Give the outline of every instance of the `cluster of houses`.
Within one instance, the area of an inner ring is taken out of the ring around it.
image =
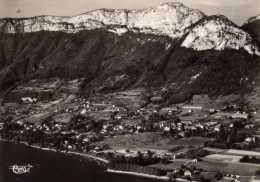
[[[85,115],[89,113],[90,112],[95,112],[100,111],[105,112],[109,112],[113,113],[114,112],[118,112],[123,110],[126,111],[126,109],[121,107],[117,107],[114,105],[110,103],[100,102],[91,102],[85,99],[75,99],[74,102],[76,105],[64,107],[58,107],[55,109],[55,113],[77,113],[83,115]]]
[[[241,108],[239,108],[235,105],[232,105],[232,112],[229,112],[231,107],[227,106],[219,109],[209,108],[204,108],[198,105],[182,105],[160,108],[141,108],[131,112],[126,106],[117,106],[120,104],[115,104],[111,102],[97,101],[90,101],[82,98],[78,98],[73,101],[74,104],[62,107],[57,107],[53,112],[57,114],[66,113],[73,115],[77,114],[87,116],[94,112],[100,117],[103,113],[107,113],[109,117],[103,119],[101,133],[104,135],[113,135],[125,133],[129,133],[131,134],[141,132],[147,132],[151,131],[151,124],[147,125],[142,122],[140,118],[144,118],[145,120],[149,120],[149,116],[153,114],[168,116],[176,116],[179,118],[179,122],[174,121],[171,119],[167,119],[152,123],[153,131],[166,132],[174,131],[175,135],[180,137],[184,137],[186,131],[190,131],[203,130],[203,132],[218,132],[221,120],[230,119],[243,119],[245,120],[249,118],[249,114],[246,112],[241,112]],[[56,124],[56,126],[52,128],[44,125],[38,129],[48,132],[54,130],[59,130],[64,129],[62,124]],[[123,122],[129,118],[133,118],[140,122],[128,123]],[[25,102],[34,102],[35,100],[26,97],[21,99]],[[16,110],[9,109],[10,115],[17,115]],[[251,127],[251,124],[245,127]],[[253,114],[257,116],[257,112]],[[35,115],[38,112],[34,111]]]
[[[220,124],[223,120],[240,119],[247,120],[252,115],[260,120],[260,115],[258,112],[250,113],[247,110],[236,105],[228,105],[221,108],[205,108],[199,105],[178,105],[160,108],[161,107],[150,107],[140,108],[134,111],[130,111],[127,107],[118,103],[106,102],[98,100],[93,102],[83,98],[75,98],[71,104],[65,105],[62,107],[58,107],[53,111],[57,115],[67,113],[73,115],[77,114],[85,116],[88,116],[94,113],[103,120],[101,134],[106,135],[113,135],[125,133],[130,133],[147,132],[151,131],[151,124],[147,125],[142,122],[140,118],[143,118],[148,121],[150,115],[155,114],[166,116],[176,116],[179,118],[179,122],[174,121],[171,119],[162,120],[152,123],[153,131],[166,132],[174,131],[174,133],[180,137],[184,137],[186,131],[204,130],[202,132],[218,132]],[[39,130],[50,131],[58,129],[62,129],[62,125],[55,128],[50,128],[47,126],[41,126]],[[21,115],[27,113],[21,113],[16,110],[9,108],[7,113],[10,115]],[[21,101],[31,103],[38,101],[36,99],[28,97],[23,97]],[[40,110],[32,110],[28,114],[37,114],[41,112]],[[125,123],[125,120],[129,120],[131,118],[138,122],[129,123]],[[245,125],[249,129],[254,126],[249,125]],[[108,117],[101,117],[105,112]]]

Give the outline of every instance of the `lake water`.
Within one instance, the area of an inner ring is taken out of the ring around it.
[[[25,145],[21,144],[15,144],[8,142],[0,142],[0,182],[149,182],[159,182],[156,180],[134,176],[119,174],[107,173],[102,165],[99,165],[95,162],[81,157],[56,153],[51,151],[46,151],[29,147]],[[30,164],[33,166],[28,174],[16,174],[9,168],[15,164],[20,166]]]

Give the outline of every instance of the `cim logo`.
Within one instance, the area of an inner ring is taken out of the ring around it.
[[[29,165],[20,166],[16,165],[10,166],[9,170],[10,169],[14,172],[12,173],[18,174],[22,174],[29,173],[31,168],[34,166],[27,164]]]

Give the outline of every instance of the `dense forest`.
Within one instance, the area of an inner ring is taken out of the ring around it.
[[[86,30],[73,34],[68,34],[60,32],[47,32],[43,31],[39,32],[22,34],[1,34],[0,39],[0,90],[4,91],[15,86],[32,79],[48,79],[56,77],[64,79],[84,78],[84,82],[81,85],[80,94],[87,96],[91,91],[104,93],[140,87],[158,90],[166,88],[163,97],[163,102],[169,104],[182,102],[189,99],[196,94],[207,94],[211,96],[226,95],[233,93],[242,94],[249,92],[253,87],[252,83],[258,73],[259,67],[259,57],[249,54],[244,50],[228,50],[218,51],[214,50],[200,51],[184,48],[180,46],[182,40],[174,40],[168,37],[164,36],[128,33],[119,36],[101,29],[99,30]]]

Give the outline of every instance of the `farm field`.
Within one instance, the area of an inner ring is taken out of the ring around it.
[[[213,155],[209,155],[204,158],[208,159],[213,160],[221,162],[239,162],[239,160],[243,157],[241,156],[233,155],[217,154],[211,154]]]
[[[232,103],[232,102],[236,102],[239,98],[241,96],[237,95],[232,95],[224,96],[220,96],[214,99],[209,97],[208,95],[194,95],[190,102],[194,105],[199,105],[205,108],[218,108],[223,106],[225,102]]]
[[[210,152],[217,153],[222,153],[226,151],[228,149],[223,149],[213,148],[205,147],[204,149]]]
[[[204,162],[192,163],[188,164],[188,166],[194,165],[198,168],[208,169],[206,170],[209,172],[222,172],[225,174],[229,174],[243,176],[252,176],[255,171],[259,169],[260,165],[255,165],[240,163],[224,163],[218,162],[202,161]]]
[[[231,155],[237,155],[244,156],[248,155],[249,156],[260,157],[260,152],[253,151],[239,150],[229,149],[231,150],[226,150],[228,151],[224,152],[224,154]]]
[[[191,138],[187,138],[175,139],[170,141],[169,144],[173,146],[181,146],[179,145],[186,146],[193,146],[197,147],[204,146],[204,142],[209,140],[209,138],[201,137],[189,137]]]
[[[250,164],[241,163],[235,162],[222,162],[214,160],[209,160],[206,158],[201,162],[194,163],[194,162],[187,164],[187,167],[196,166],[197,170],[199,168],[206,169],[207,172],[221,172],[224,174],[233,175],[237,175],[241,177],[241,181],[248,181],[248,179],[252,177],[253,173],[256,175],[254,172],[260,168],[260,165]],[[180,159],[181,160],[178,159],[167,165],[163,164],[160,164],[150,165],[156,167],[163,169],[173,169],[177,168],[181,165],[184,164],[190,160]],[[214,157],[217,158],[217,156]]]
[[[152,165],[150,166],[157,167],[158,168],[167,170],[168,169],[172,169],[177,168],[181,165],[186,163],[187,162],[189,161],[187,160],[188,161],[183,160],[177,160],[173,161],[173,162],[166,165],[164,164],[159,164],[161,163]]]
[[[103,141],[102,143],[106,143],[106,144],[110,145],[111,148],[119,148],[126,149],[126,148],[130,149],[143,148],[152,149],[167,150],[175,146],[187,146],[185,147],[191,146],[200,147],[198,146],[203,146],[204,142],[208,140],[207,138],[198,137],[194,137],[177,139],[173,139],[163,138],[160,134],[156,133],[138,133],[128,136],[117,136],[112,138],[108,138]]]
[[[137,89],[135,90],[128,90],[121,92],[112,93],[105,95],[100,96],[100,98],[104,101],[108,102],[119,103],[127,106],[129,110],[134,111],[141,108],[139,107],[146,102],[144,100],[144,95],[146,92],[146,90],[141,89]],[[95,98],[98,99],[98,96]]]

